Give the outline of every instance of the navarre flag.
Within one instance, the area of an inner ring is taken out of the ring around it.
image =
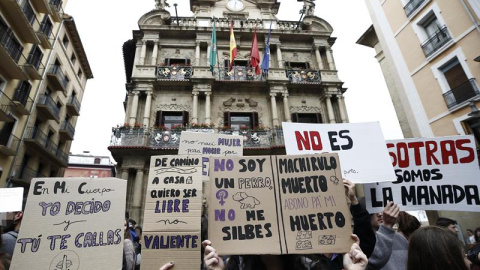
[[[233,20],[231,20],[230,38],[230,63],[229,70],[231,70],[233,65],[233,62],[237,54],[237,47],[234,34],[233,31]]]
[[[270,26],[266,45],[262,62],[261,67],[264,72],[264,73],[268,73],[269,67],[269,57],[270,55],[269,42],[271,34],[271,28],[272,24],[271,22]]]
[[[252,47],[250,53],[250,66],[255,68],[255,72],[258,76],[260,73],[260,66],[259,68],[260,61],[259,57],[260,58],[257,40],[256,27],[255,27],[253,39],[252,43]]]
[[[217,61],[217,45],[216,34],[215,21],[215,17],[213,17],[213,26],[211,39],[210,56],[210,70],[212,73],[213,75],[214,68]]]

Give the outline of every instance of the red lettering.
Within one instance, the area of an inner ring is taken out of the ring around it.
[[[414,151],[415,164],[418,166],[423,164],[422,163],[420,152],[420,148],[424,147],[424,142],[410,142],[412,143],[408,143],[408,147],[413,149]]]
[[[397,163],[397,159],[394,151],[389,151],[389,154],[392,159],[392,166],[394,166],[395,167]],[[387,143],[387,149],[392,148],[396,147],[395,146],[393,143]]]
[[[475,154],[474,149],[473,149],[470,147],[464,147],[463,144],[467,144],[471,143],[471,141],[467,139],[461,139],[456,141],[456,147],[460,150],[466,151],[470,154],[466,157],[460,158],[460,163],[470,163],[474,161],[475,159]]]
[[[437,165],[440,165],[440,163],[438,159],[436,158],[434,154],[437,150],[437,145],[435,141],[426,141],[426,153],[427,163],[428,165],[432,165],[432,161],[433,159],[433,163]]]
[[[309,132],[305,131],[303,132],[304,136],[298,131],[295,131],[295,135],[297,143],[298,150],[303,150],[305,147],[305,150],[310,150],[310,143],[308,133]]]
[[[409,161],[408,148],[406,143],[405,143],[402,142],[397,144],[397,148],[398,166],[401,168],[405,168],[409,166]],[[403,151],[403,156],[402,153],[402,149]]]
[[[317,131],[309,131],[313,150],[321,150],[323,149],[321,140],[320,133]]]
[[[440,145],[442,156],[442,163],[445,164],[449,164],[450,158],[451,156],[452,160],[452,164],[457,164],[458,162],[458,158],[455,150],[456,150],[454,141],[452,140],[445,140],[447,141],[442,141],[441,140]],[[448,146],[448,150],[447,148]]]

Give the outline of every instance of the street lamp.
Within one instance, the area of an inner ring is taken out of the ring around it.
[[[470,101],[470,103],[471,113],[467,114],[472,118],[480,118],[480,110],[475,106],[475,102],[474,101]]]
[[[177,6],[179,4],[175,3],[173,5],[175,8],[176,18],[177,22],[177,26],[179,26],[179,20],[178,19]]]

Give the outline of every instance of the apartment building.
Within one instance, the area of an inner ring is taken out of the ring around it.
[[[1,171],[0,186],[23,186],[28,188],[32,177],[62,177],[68,164],[68,155],[75,132],[75,127],[80,111],[80,107],[87,80],[93,78],[89,63],[73,18],[63,12],[67,1],[55,0],[1,0],[0,5],[0,166]]]
[[[385,78],[405,138],[418,137],[439,137],[443,136],[473,134],[480,147],[480,115],[478,111],[480,96],[478,80],[480,76],[480,4],[479,0],[365,0],[374,25],[366,31],[357,43],[374,48]],[[468,212],[429,211],[429,219],[432,224],[439,215],[457,219],[463,229],[478,227],[479,214]]]
[[[97,178],[116,177],[115,167],[108,156],[102,156],[92,155],[87,151],[85,151],[81,154],[69,154],[68,168],[65,169],[64,177],[82,177]]]

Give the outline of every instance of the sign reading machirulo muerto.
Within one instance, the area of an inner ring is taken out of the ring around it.
[[[11,266],[13,270],[33,269],[86,270],[97,269],[114,270],[121,269],[124,236],[126,180],[115,178],[38,178],[32,180],[24,214]]]

